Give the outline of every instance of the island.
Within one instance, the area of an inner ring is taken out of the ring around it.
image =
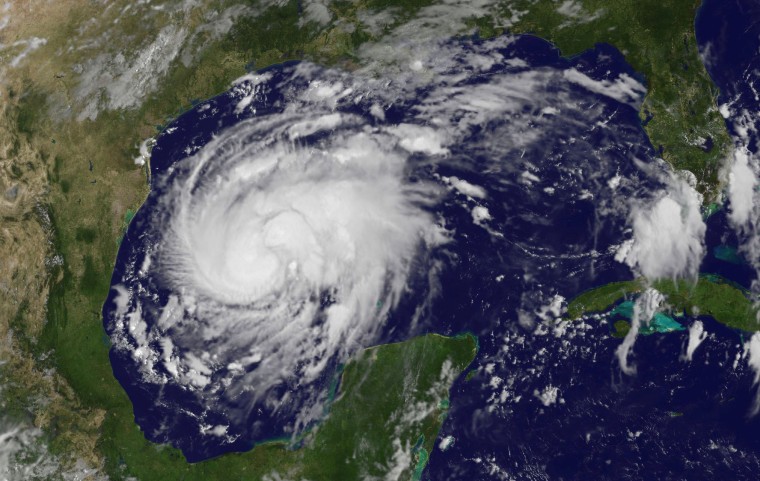
[[[753,305],[746,292],[738,286],[716,275],[702,274],[696,281],[663,279],[653,282],[651,286],[666,296],[667,305],[666,310],[674,315],[709,316],[721,323],[741,331],[754,332],[760,330],[758,319],[758,309]],[[629,318],[632,307],[630,299],[644,290],[648,285],[644,279],[611,283],[583,292],[568,303],[566,315],[570,319],[578,319],[585,315],[606,312],[617,313]],[[654,329],[657,330],[659,320],[660,333],[679,329],[667,319],[674,322],[670,317],[664,315],[659,319],[655,319]],[[615,324],[617,334],[624,333],[627,328],[622,324]]]

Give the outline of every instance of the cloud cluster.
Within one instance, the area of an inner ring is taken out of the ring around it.
[[[662,293],[652,288],[649,288],[637,298],[634,305],[630,328],[621,344],[617,347],[616,352],[619,362],[622,371],[629,375],[635,374],[636,370],[636,366],[629,362],[629,358],[632,352],[635,341],[641,326],[648,325],[661,306],[665,299]]]
[[[743,357],[746,358],[747,364],[755,371],[754,384],[757,389],[754,400],[753,405],[750,411],[750,415],[753,416],[757,415],[760,410],[760,388],[756,387],[760,384],[760,333],[756,332],[751,337],[744,345],[744,350]]]
[[[334,111],[333,104],[346,90],[340,82],[321,81],[302,90],[287,110],[240,121],[154,179],[155,204],[150,207],[150,225],[161,225],[135,275],[146,282],[153,278],[170,293],[164,302],[144,302],[144,294],[121,284],[114,285],[113,307],[117,344],[130,353],[146,380],[160,384],[170,383],[241,411],[231,417],[244,420],[254,405],[268,405],[283,412],[302,409],[299,422],[302,426],[319,413],[315,399],[289,406],[287,390],[305,390],[320,379],[329,364],[346,360],[351,353],[372,343],[402,296],[419,255],[447,239],[426,207],[445,190],[428,182],[409,183],[404,176],[408,156],[421,150],[418,130],[372,127],[365,116]],[[233,442],[235,438],[224,424],[201,422],[201,432]],[[238,100],[236,111],[257,106],[268,92],[252,88],[239,95],[260,95],[256,100]]]
[[[209,372],[235,361],[230,378],[246,373],[244,382],[235,382],[233,386],[256,386],[255,391],[266,393],[272,382],[279,382],[279,372],[298,373],[306,383],[314,380],[334,354],[349,351],[368,342],[401,296],[412,261],[421,243],[436,242],[436,227],[430,215],[418,205],[417,198],[432,191],[422,186],[409,186],[401,179],[406,157],[395,148],[391,136],[361,130],[362,119],[341,115],[329,122],[312,112],[305,116],[294,113],[270,119],[256,119],[236,125],[180,165],[161,207],[171,218],[166,236],[155,257],[173,290],[183,293],[178,302],[202,316],[202,346],[217,338],[234,339],[235,348],[224,342],[212,356],[216,361],[207,364]],[[316,148],[294,142],[295,138],[323,133],[322,125],[337,130]],[[185,373],[194,361],[173,355],[169,356]],[[339,124],[352,126],[342,133]],[[246,356],[238,357],[244,349],[250,349]]]
[[[752,285],[752,295],[756,305],[760,291],[760,193],[758,189],[760,174],[760,158],[756,155],[760,148],[760,121],[755,110],[760,98],[760,69],[748,67],[741,79],[736,82],[737,94],[727,102],[720,106],[720,112],[731,127],[735,145],[733,155],[727,168],[728,184],[728,195],[730,203],[729,218],[740,239],[739,249],[758,274]],[[755,372],[755,386],[760,382],[760,336],[756,332],[744,345],[744,355],[748,364]],[[755,394],[754,404],[749,413],[753,416],[760,412],[760,389]]]
[[[751,110],[751,106],[757,97],[755,93],[755,98],[748,101],[740,95],[720,107],[720,112],[732,127],[735,145],[733,155],[727,168],[728,186],[728,195],[730,203],[729,218],[743,241],[740,249],[756,270],[760,273],[760,193],[757,188],[760,183],[760,161],[756,154],[760,148],[760,123],[755,112]],[[744,78],[751,90],[760,89],[760,71],[755,70],[748,73]],[[756,281],[752,292],[760,292],[760,285]]]
[[[617,254],[616,259],[625,263],[650,280],[681,277],[696,277],[704,252],[704,238],[706,227],[700,212],[701,196],[682,177],[670,175],[665,178],[668,188],[652,201],[645,203],[636,200],[632,205],[631,214],[633,237],[622,245]]]
[[[51,452],[44,432],[27,421],[14,421],[4,416],[0,416],[0,478],[4,481],[23,481],[38,480],[61,481],[79,480],[106,481],[108,477],[81,459],[65,459]]]
[[[104,309],[118,379],[133,384],[137,419],[152,440],[176,442],[191,459],[201,459],[232,445],[245,449],[244,441],[293,433],[323,415],[325,377],[360,348],[377,342],[384,329],[413,329],[386,323],[404,299],[414,304],[412,327],[434,298],[441,266],[431,267],[428,257],[453,237],[441,202],[465,209],[464,218],[488,232],[494,242],[505,242],[504,207],[490,189],[515,190],[526,203],[555,215],[557,198],[582,202],[594,188],[597,225],[619,229],[638,181],[622,177],[638,169],[629,151],[611,154],[591,140],[592,132],[610,142],[631,132],[599,121],[624,112],[634,120],[638,90],[628,77],[603,72],[604,81],[592,81],[593,72],[583,73],[595,97],[564,73],[569,67],[550,51],[532,68],[512,50],[513,36],[486,41],[448,44],[419,58],[416,67],[382,77],[324,69],[305,62],[242,77],[226,94],[201,105],[167,129],[155,146],[151,197],[136,216],[122,246],[109,300]],[[534,225],[545,229],[548,220],[515,204],[514,210],[527,234],[509,234],[523,249],[533,249]],[[558,255],[585,256],[570,239],[556,248]],[[173,431],[187,432],[191,423],[199,437],[178,439]],[[609,174],[616,169],[619,175],[615,188],[609,188]]]

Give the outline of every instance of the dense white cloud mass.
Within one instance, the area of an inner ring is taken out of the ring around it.
[[[622,245],[617,255],[618,260],[627,264],[651,280],[671,277],[696,276],[704,251],[704,237],[706,228],[700,212],[701,196],[682,178],[671,175],[668,180],[669,188],[659,197],[652,202],[643,205],[635,203],[632,209],[633,238]]]
[[[745,146],[739,146],[734,153],[734,158],[729,175],[729,198],[731,201],[731,208],[730,217],[732,222],[738,226],[745,226],[749,221],[752,213],[754,201],[754,191],[757,184],[757,179],[753,170],[750,164],[750,153]]]
[[[264,394],[281,371],[299,372],[309,383],[335,353],[349,350],[368,341],[401,295],[413,257],[421,242],[438,242],[436,227],[430,215],[414,204],[421,193],[433,194],[432,187],[404,185],[401,178],[405,158],[392,148],[394,139],[358,129],[335,135],[318,149],[301,146],[291,141],[297,131],[319,132],[324,117],[293,114],[267,121],[259,119],[240,123],[178,166],[179,176],[171,181],[175,193],[165,197],[170,214],[169,233],[155,253],[172,287],[185,294],[177,301],[207,322],[200,334],[208,342],[216,338],[235,339],[233,351],[250,348],[239,369],[245,371],[256,365],[254,373],[243,383]],[[169,362],[177,362],[184,373],[198,360],[171,356]],[[252,135],[260,133],[273,140],[268,146],[249,142]],[[339,116],[338,121],[361,125],[361,119]],[[328,298],[322,324],[313,323]],[[231,347],[227,343],[214,355],[224,357]],[[206,377],[196,374],[202,384]]]
[[[707,333],[704,329],[703,321],[695,320],[689,329],[689,335],[685,352],[683,359],[687,361],[691,361],[696,350],[707,337]]]
[[[165,222],[162,235],[144,259],[141,274],[152,273],[172,292],[165,305],[149,315],[159,321],[151,327],[143,320],[145,304],[128,313],[131,293],[116,284],[117,329],[127,336],[123,341],[134,345],[132,353],[146,379],[161,382],[171,379],[191,391],[217,393],[230,402],[244,394],[250,403],[281,401],[282,393],[266,398],[285,383],[294,388],[317,381],[329,362],[346,359],[351,352],[370,343],[402,295],[419,251],[445,241],[444,235],[424,206],[434,201],[443,189],[430,183],[407,183],[403,177],[409,149],[404,145],[408,138],[370,126],[361,116],[331,111],[334,91],[324,84],[304,91],[299,106],[275,115],[244,120],[229,128],[191,156],[174,165],[169,174],[157,180],[156,187],[163,192],[153,209]],[[225,425],[210,426],[203,432],[226,437]],[[330,134],[315,143],[303,138]],[[304,424],[312,416],[305,412]],[[339,93],[345,89],[333,83]]]
[[[615,256],[616,260],[625,263],[637,273],[650,281],[660,279],[685,277],[696,278],[704,253],[704,243],[706,228],[700,209],[702,198],[684,175],[666,173],[662,175],[666,187],[659,196],[647,202],[634,199],[631,205],[632,238],[622,243]],[[637,298],[631,322],[631,327],[616,352],[622,372],[631,375],[636,373],[635,366],[630,365],[628,360],[642,324],[648,324],[664,300],[663,295],[650,287]],[[698,344],[690,341],[687,356],[689,361]]]

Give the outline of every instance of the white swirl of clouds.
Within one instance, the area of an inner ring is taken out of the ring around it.
[[[612,156],[589,140],[593,132],[609,142],[628,135],[627,130],[606,125],[618,110],[638,107],[643,87],[626,76],[606,75],[594,84],[589,76],[569,78],[561,66],[532,67],[506,49],[515,38],[503,37],[481,43],[438,46],[438,55],[421,55],[410,71],[382,77],[325,70],[307,63],[287,67],[281,75],[272,72],[245,76],[229,92],[233,113],[248,118],[223,130],[203,147],[185,150],[186,157],[153,178],[152,200],[135,219],[145,226],[107,306],[110,336],[132,383],[151,384],[156,430],[150,437],[166,440],[173,423],[196,421],[201,434],[216,438],[208,443],[230,444],[242,435],[258,439],[257,423],[271,421],[288,433],[323,415],[323,377],[331,374],[330,363],[346,361],[356,350],[376,342],[394,309],[417,279],[429,286],[428,299],[415,299],[415,316],[422,316],[435,293],[440,268],[426,264],[427,256],[448,239],[430,212],[449,193],[496,242],[502,242],[507,225],[496,214],[494,189],[518,190],[536,202],[549,201],[544,192],[566,189],[568,199],[584,200],[594,188],[600,230],[625,217],[631,197],[639,193],[635,179],[610,180],[615,162],[630,162],[628,154]],[[567,159],[542,147],[560,130],[583,155]],[[496,177],[488,186],[436,172],[442,164],[466,174],[474,170]],[[539,178],[549,165],[561,167],[564,180],[551,185]],[[194,401],[179,405],[166,393],[177,388]],[[423,165],[431,171],[412,183],[409,170]],[[548,166],[535,165],[522,157],[529,148]],[[660,178],[663,166],[658,166],[643,170],[646,178]],[[602,102],[584,103],[588,90],[603,95]],[[197,109],[200,116],[215,109],[210,103]],[[265,113],[264,102],[278,107]],[[528,222],[546,222],[528,214]],[[392,108],[406,109],[400,118]]]
[[[160,284],[172,291],[166,303],[150,314],[156,323],[145,323],[143,310],[153,308],[147,303],[130,304],[136,293],[116,284],[117,344],[129,348],[145,379],[160,384],[170,381],[203,396],[221,397],[230,405],[245,396],[243,412],[262,402],[275,410],[289,398],[275,388],[304,389],[320,378],[329,362],[344,361],[351,353],[374,342],[388,315],[401,299],[420,253],[447,240],[426,207],[445,191],[432,183],[407,183],[405,170],[410,153],[435,148],[421,130],[412,138],[369,125],[364,117],[332,110],[336,95],[344,90],[340,83],[317,82],[282,113],[248,119],[226,129],[197,152],[179,162],[154,182],[160,192],[150,221],[163,223],[160,238],[152,244],[137,276],[158,276]],[[205,432],[225,437],[226,426],[206,426]],[[318,413],[302,412],[303,425]],[[317,409],[318,403],[308,402],[302,409]]]
[[[185,162],[170,188],[177,191],[165,197],[170,219],[167,238],[157,253],[168,280],[177,292],[185,293],[180,302],[206,320],[202,336],[208,342],[216,338],[233,339],[240,349],[250,346],[250,353],[227,368],[232,372],[257,366],[246,383],[265,393],[277,371],[300,372],[307,382],[315,379],[331,356],[367,342],[402,294],[411,263],[421,242],[436,241],[436,227],[430,215],[416,205],[422,187],[412,187],[401,181],[406,158],[392,146],[394,139],[382,133],[355,129],[334,136],[318,148],[301,146],[295,139],[300,135],[345,123],[360,124],[360,120],[348,115],[303,116],[295,113],[271,120],[256,119],[234,127]],[[268,134],[266,144],[248,143],[252,132]],[[324,323],[314,324],[325,302]],[[224,352],[212,353],[224,358]]]

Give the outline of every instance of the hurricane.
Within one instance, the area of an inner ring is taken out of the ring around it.
[[[646,89],[611,47],[569,62],[535,39],[504,36],[488,41],[456,40],[423,49],[408,71],[355,71],[324,68],[308,62],[291,63],[243,76],[223,95],[199,104],[170,124],[157,138],[150,158],[150,195],[133,219],[122,243],[104,310],[114,372],[133,402],[136,420],[149,439],[178,446],[191,462],[230,451],[248,450],[258,442],[285,437],[294,441],[326,415],[341,366],[363,348],[428,332],[454,333],[466,330],[487,336],[497,315],[529,320],[548,296],[574,289],[605,271],[625,275],[654,263],[669,276],[692,270],[700,254],[701,219],[693,220],[693,198],[662,161],[654,162],[636,115]],[[654,257],[657,242],[645,233],[677,217],[696,225],[693,237],[680,241],[675,226],[668,258]],[[459,306],[490,298],[474,315]]]
[[[373,342],[389,311],[398,303],[423,251],[445,241],[445,234],[427,207],[442,189],[426,182],[409,183],[404,177],[409,151],[398,145],[400,140],[359,115],[333,111],[324,92],[307,92],[308,112],[293,105],[262,118],[255,117],[236,124],[172,167],[167,176],[155,179],[155,190],[161,193],[152,209],[151,221],[160,223],[163,229],[151,243],[136,276],[153,274],[161,286],[171,291],[164,306],[137,305],[137,310],[124,316],[126,298],[117,297],[117,314],[123,317],[116,330],[128,332],[145,376],[161,382],[171,379],[185,390],[216,394],[235,406],[241,414],[260,403],[282,410],[283,388],[294,389],[316,382],[329,364]],[[141,317],[148,307],[157,323],[149,329]],[[226,425],[209,425],[211,432],[226,434]]]
[[[213,365],[225,365],[233,391],[239,385],[232,380],[241,372],[251,373],[244,380],[256,397],[267,392],[282,371],[299,374],[302,382],[312,382],[332,356],[368,342],[390,309],[398,302],[419,246],[440,241],[434,219],[419,206],[435,195],[433,186],[407,184],[402,179],[405,157],[389,135],[362,129],[362,121],[351,115],[312,112],[308,115],[286,112],[273,119],[247,121],[231,128],[177,168],[158,209],[169,216],[165,236],[153,256],[170,287],[181,294],[175,302],[204,322],[200,334],[205,341],[235,339],[210,352]],[[176,358],[170,346],[166,348],[166,367],[173,373],[183,373],[190,385],[206,387],[210,368],[193,368],[196,358]],[[330,127],[333,133],[313,146],[300,145],[299,137],[318,134]],[[171,330],[173,319],[168,315],[166,328]]]

